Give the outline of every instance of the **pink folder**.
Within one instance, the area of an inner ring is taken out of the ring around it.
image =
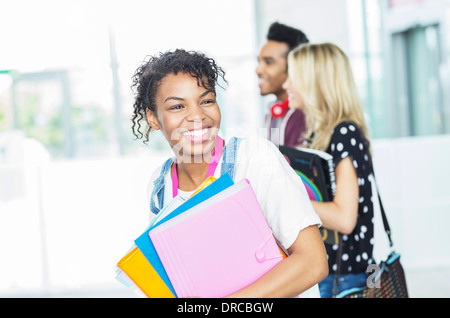
[[[242,181],[226,189],[185,212],[150,231],[149,235],[178,297],[196,296],[213,298],[226,296],[252,283],[281,261],[283,257],[264,216],[251,186],[247,179]]]

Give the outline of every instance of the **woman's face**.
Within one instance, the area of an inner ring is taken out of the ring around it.
[[[210,152],[215,147],[215,137],[217,136],[220,126],[221,115],[214,91],[209,90],[197,84],[197,79],[185,73],[168,74],[160,83],[155,99],[156,109],[156,113],[147,109],[147,119],[150,125],[156,130],[161,130],[163,134],[176,154],[178,153],[184,160],[190,160],[187,158],[202,156]]]
[[[303,99],[302,99],[300,94],[296,88],[294,86],[289,76],[285,82],[284,81],[283,88],[287,91],[288,95],[289,103],[289,107],[302,109],[304,108]]]

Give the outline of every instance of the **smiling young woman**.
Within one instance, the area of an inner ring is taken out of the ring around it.
[[[232,138],[225,144],[218,134],[220,126],[221,115],[216,99],[215,87],[219,76],[223,78],[224,72],[216,65],[215,61],[198,52],[188,52],[181,49],[152,57],[139,68],[133,79],[137,92],[134,105],[133,129],[137,138],[143,137],[141,122],[149,124],[145,137],[148,141],[148,133],[152,130],[160,130],[171,147],[175,155],[156,168],[150,179],[148,187],[149,206],[152,213],[157,214],[177,196],[187,200],[208,177],[212,176],[217,179],[227,172],[235,182],[245,179],[250,183],[267,221],[277,241],[289,256],[256,281],[228,296],[236,297],[319,297],[317,284],[328,273],[325,250],[318,228],[321,222],[312,207],[305,189],[301,181],[274,144],[263,138]]]

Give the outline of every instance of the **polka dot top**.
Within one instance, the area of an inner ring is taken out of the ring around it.
[[[349,157],[353,163],[357,173],[359,188],[359,199],[357,223],[353,232],[349,235],[343,235],[342,240],[344,244],[342,252],[340,274],[365,272],[368,265],[374,263],[372,252],[374,242],[373,233],[373,213],[372,190],[371,183],[373,180],[373,171],[370,162],[369,143],[357,125],[351,122],[341,122],[333,131],[331,140],[327,152],[332,155],[335,168],[343,158]],[[338,246],[326,244],[330,274],[335,272],[337,268],[336,257]]]

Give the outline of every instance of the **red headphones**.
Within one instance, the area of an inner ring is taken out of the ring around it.
[[[277,118],[283,117],[289,107],[289,101],[287,98],[285,101],[279,102],[274,103],[271,107],[271,113],[272,117]]]

